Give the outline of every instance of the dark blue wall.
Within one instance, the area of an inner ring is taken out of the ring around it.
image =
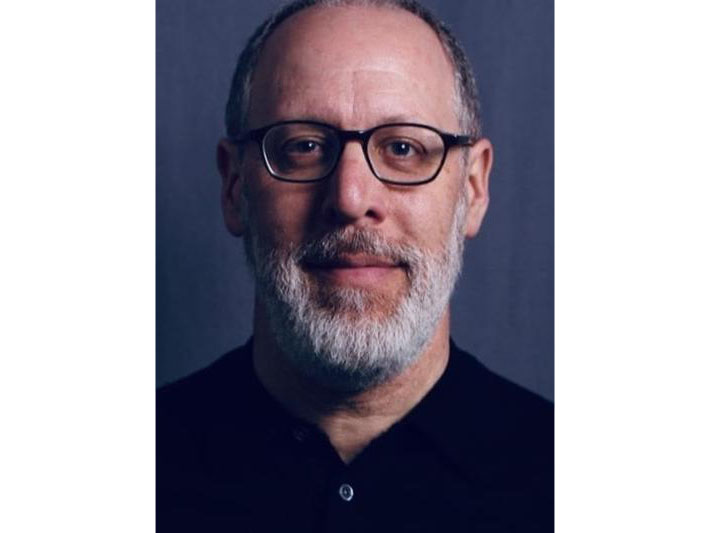
[[[453,299],[453,337],[459,345],[473,353],[493,370],[551,399],[553,395],[553,0],[525,0],[437,1],[423,1],[449,23],[468,51],[478,80],[482,101],[485,133],[495,146],[495,162],[490,185],[491,204],[481,234],[467,245],[464,273]],[[216,144],[222,133],[222,115],[234,64],[244,42],[257,25],[280,1],[249,2],[230,0],[157,0],[157,379],[160,385],[206,365],[250,336],[253,286],[243,258],[242,243],[228,234],[222,223],[219,200],[220,179],[214,164]]]

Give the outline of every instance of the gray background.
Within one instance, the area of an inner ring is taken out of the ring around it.
[[[448,22],[469,53],[481,92],[485,134],[495,145],[495,161],[490,186],[491,204],[480,235],[467,245],[464,271],[453,299],[453,339],[495,371],[551,399],[553,395],[553,0],[431,1],[422,2]],[[243,257],[241,241],[230,236],[222,223],[219,199],[220,180],[214,163],[216,144],[223,131],[222,115],[236,58],[250,33],[280,1],[245,2],[232,0],[157,0],[157,251],[157,383],[174,380],[204,366],[247,339],[251,331],[253,285]]]

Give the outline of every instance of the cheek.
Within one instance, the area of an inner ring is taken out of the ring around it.
[[[460,188],[450,187],[437,187],[425,188],[415,196],[405,198],[403,202],[399,202],[396,212],[396,219],[405,239],[431,250],[439,250],[449,237],[454,219],[456,206],[463,192]],[[445,178],[453,180],[454,176],[441,176],[437,179]],[[436,181],[431,184],[436,185]]]
[[[262,239],[273,244],[300,241],[306,233],[316,204],[315,196],[307,187],[277,181],[267,175],[257,177],[249,191],[248,199],[251,219],[255,221],[255,225]]]

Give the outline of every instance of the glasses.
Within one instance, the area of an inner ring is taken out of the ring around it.
[[[260,144],[264,163],[271,176],[281,181],[304,183],[316,182],[329,176],[338,164],[346,142],[355,141],[360,143],[369,167],[376,178],[383,182],[401,185],[420,185],[434,180],[443,166],[449,149],[458,146],[472,146],[475,140],[472,136],[444,133],[432,127],[413,123],[398,123],[381,125],[367,130],[341,130],[330,125],[311,121],[285,121],[252,130],[232,141],[239,144],[254,140]]]

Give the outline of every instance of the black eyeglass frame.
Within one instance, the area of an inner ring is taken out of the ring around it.
[[[366,130],[343,130],[322,122],[306,120],[288,120],[270,124],[263,127],[251,130],[238,137],[231,137],[229,141],[238,144],[254,141],[260,145],[263,162],[270,175],[277,180],[292,183],[312,183],[324,180],[330,175],[339,163],[345,144],[350,141],[358,141],[361,146],[367,163],[372,173],[379,181],[394,185],[413,186],[425,184],[434,180],[439,174],[444,165],[450,148],[460,146],[473,146],[477,139],[473,136],[461,134],[454,134],[443,132],[431,126],[415,123],[402,122],[382,124]],[[432,131],[440,136],[445,146],[440,164],[432,176],[423,180],[412,182],[404,182],[389,180],[378,175],[369,157],[367,147],[370,139],[374,133],[381,129],[389,127],[419,127]],[[317,126],[325,128],[333,132],[339,141],[339,150],[330,168],[321,176],[315,179],[303,180],[290,179],[279,175],[272,169],[267,156],[264,140],[267,134],[272,128],[289,124],[304,124]]]

